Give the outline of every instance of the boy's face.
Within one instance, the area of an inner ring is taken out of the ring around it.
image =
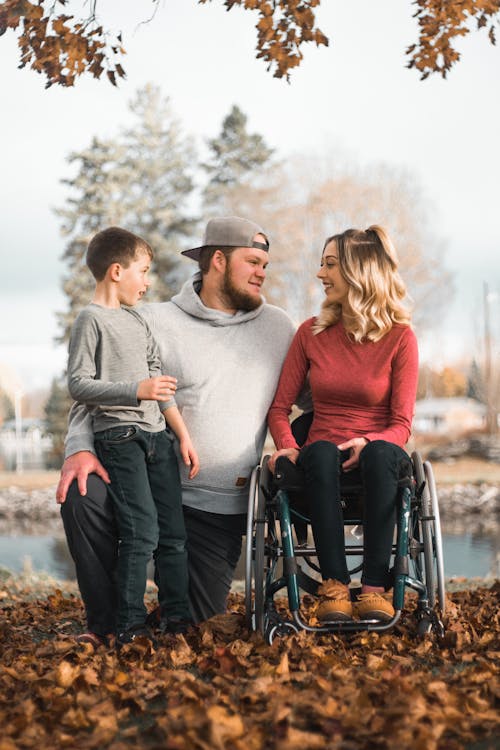
[[[121,267],[120,277],[117,287],[119,302],[124,305],[131,306],[135,305],[146,292],[151,283],[147,275],[150,269],[151,261],[148,253],[143,250],[139,250],[136,254],[135,258],[128,267]]]

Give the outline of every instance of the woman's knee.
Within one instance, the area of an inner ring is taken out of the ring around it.
[[[388,471],[397,473],[400,462],[406,453],[398,446],[392,443],[381,440],[376,440],[368,443],[362,450],[360,454],[360,466],[363,473],[372,472],[379,473]]]
[[[317,469],[321,470],[326,469],[330,470],[333,465],[338,471],[340,452],[335,444],[324,440],[314,442],[302,449],[299,459],[299,463],[308,469]]]

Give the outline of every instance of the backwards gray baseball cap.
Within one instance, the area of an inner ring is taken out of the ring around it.
[[[253,222],[239,217],[231,216],[216,218],[209,220],[207,224],[201,246],[183,251],[181,254],[198,261],[201,251],[206,247],[246,247],[269,251],[269,243],[262,228]],[[265,238],[265,242],[254,241],[255,234],[262,234]]]

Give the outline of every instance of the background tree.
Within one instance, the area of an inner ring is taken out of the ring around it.
[[[64,441],[67,430],[68,415],[72,401],[69,395],[65,376],[53,379],[47,401],[45,405],[45,412],[46,432],[52,436],[52,446],[48,459],[49,468],[58,468],[62,465],[64,458]]]
[[[0,386],[0,425],[4,422],[13,419],[15,416],[14,404],[10,395]]]
[[[260,134],[256,133],[250,134],[247,130],[247,117],[237,106],[233,106],[229,114],[224,118],[220,134],[216,138],[208,140],[209,156],[207,162],[202,165],[208,175],[209,179],[204,191],[203,200],[206,207],[214,213],[224,212],[225,197],[237,184],[246,189],[251,190],[253,180],[259,169],[269,162],[273,153],[273,149],[269,148]]]
[[[386,226],[395,243],[400,258],[401,270],[413,301],[413,321],[420,328],[432,324],[444,300],[443,288],[447,287],[448,296],[453,293],[450,275],[444,267],[443,250],[431,232],[427,204],[415,180],[410,174],[381,165],[358,169],[341,163],[341,159],[323,156],[316,161],[309,157],[290,159],[286,164],[259,171],[251,190],[236,185],[225,194],[225,207],[232,212],[253,217],[269,232],[271,240],[270,262],[265,294],[268,299],[285,308],[297,323],[317,313],[323,297],[321,286],[316,277],[324,241],[329,236],[350,227],[363,228],[375,223]]]
[[[85,264],[85,252],[90,239],[98,230],[111,225],[121,225],[145,238],[154,249],[155,257],[152,275],[154,282],[147,299],[168,299],[177,288],[184,271],[179,250],[194,231],[195,221],[188,213],[185,205],[194,187],[190,173],[193,157],[191,142],[182,136],[179,126],[172,114],[168,100],[162,99],[158,87],[146,86],[130,104],[134,120],[130,128],[121,132],[115,140],[102,140],[95,137],[87,149],[70,155],[68,162],[77,166],[76,176],[62,181],[68,188],[67,206],[56,211],[62,221],[62,232],[69,239],[63,257],[68,270],[63,280],[63,288],[68,300],[68,311],[58,314],[61,330],[60,341],[67,341],[71,326],[79,310],[90,300],[94,282]]]
[[[104,72],[113,85],[125,74],[121,62],[124,51],[121,33],[110,32],[102,28],[97,15],[97,0],[88,3],[83,2],[80,14],[58,13],[68,0],[39,0],[35,3],[28,0],[5,0],[0,6],[0,36],[10,28],[17,34],[20,51],[20,67],[29,66],[46,77],[46,87],[55,84],[73,86],[77,77],[88,73],[99,79]],[[423,78],[435,72],[445,77],[450,69],[460,58],[455,42],[473,29],[486,28],[491,44],[495,44],[495,26],[500,14],[500,0],[414,0],[408,7],[415,5],[419,28],[419,40],[405,50],[409,58],[408,67],[417,69]],[[257,16],[257,34],[256,57],[262,59],[275,77],[289,79],[290,71],[301,63],[303,58],[302,45],[312,42],[319,46],[327,46],[330,40],[316,25],[315,13],[322,0],[218,0],[229,10],[238,5]],[[160,0],[151,0],[152,8],[158,8]],[[201,5],[214,0],[198,0]]]
[[[441,398],[462,397],[467,396],[467,386],[468,384],[466,375],[455,367],[447,366],[439,370],[434,369],[428,365],[423,365],[419,371],[419,377],[417,395],[417,399],[436,397],[434,398]]]

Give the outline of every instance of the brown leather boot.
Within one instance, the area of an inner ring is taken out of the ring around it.
[[[395,612],[391,602],[383,594],[376,592],[360,593],[355,606],[356,614],[360,619],[372,619],[386,622],[394,617]]]
[[[318,588],[318,593],[321,599],[316,615],[320,623],[325,624],[332,622],[352,620],[352,605],[348,586],[334,579],[328,579],[321,584]]]

